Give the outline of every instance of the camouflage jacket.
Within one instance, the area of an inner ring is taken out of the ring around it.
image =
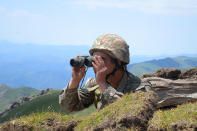
[[[96,80],[93,78],[87,80],[87,81],[82,88],[69,88],[68,86],[62,90],[61,94],[59,96],[59,104],[64,108],[70,111],[78,111],[88,107],[92,104],[94,103],[97,109],[101,109],[105,106],[113,102],[118,98],[123,96],[123,94],[133,92],[137,90],[137,89],[141,89],[146,86],[150,86],[150,84],[144,83],[136,76],[128,72],[125,72],[122,79],[119,84],[118,88],[116,89],[115,89],[110,85],[108,85],[107,89],[103,93],[97,84],[96,85]]]

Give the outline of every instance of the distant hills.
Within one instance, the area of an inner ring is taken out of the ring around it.
[[[129,71],[138,76],[140,76],[144,73],[149,73],[154,72],[159,69],[162,68],[178,68],[182,70],[191,68],[196,67],[197,67],[197,57],[192,57],[178,56],[180,57],[170,58],[169,57],[167,58],[162,59],[147,61],[135,64],[129,65],[128,68]]]
[[[0,113],[9,107],[10,105],[11,104],[19,98],[23,96],[27,96],[36,94],[40,92],[40,91],[29,87],[13,88],[11,88],[5,85],[0,85]]]
[[[48,88],[59,89],[64,87],[69,80],[71,75],[70,67],[69,62],[70,58],[79,55],[83,55],[88,52],[89,47],[85,46],[60,46],[46,45],[24,44],[15,44],[7,42],[7,43],[0,43],[0,84],[5,84],[13,88],[24,86],[29,86],[40,90]]]
[[[5,84],[13,88],[24,86],[31,87],[40,90],[46,89],[47,88],[60,89],[64,88],[69,81],[71,77],[71,68],[69,64],[70,59],[78,55],[88,55],[89,53],[90,46],[80,45],[75,46],[67,45],[63,46],[53,45],[47,45],[25,44],[16,44],[4,41],[0,41],[0,85]],[[179,61],[175,63],[171,59],[173,58],[161,59],[167,56],[163,55],[155,57],[145,56],[139,56],[131,55],[131,65],[129,65],[128,69],[135,74],[140,75],[144,72],[151,72],[165,65],[174,67],[179,66]],[[91,68],[87,73],[86,78],[91,77],[95,77]],[[189,68],[196,65],[190,60],[186,62],[190,65],[184,65]],[[195,55],[186,55],[188,56],[197,57],[197,54]],[[139,64],[133,64],[137,62]]]

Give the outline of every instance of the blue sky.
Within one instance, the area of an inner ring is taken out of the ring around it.
[[[46,44],[63,45],[82,45],[82,44],[91,46],[93,42],[99,35],[109,33],[117,34],[124,38],[130,46],[130,50],[131,54],[140,55],[175,55],[185,53],[192,54],[197,53],[197,0],[0,0],[0,41],[8,41],[21,44],[30,43],[48,45]]]

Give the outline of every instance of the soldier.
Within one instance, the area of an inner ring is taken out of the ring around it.
[[[91,56],[94,56],[93,68],[95,73],[95,78],[91,78],[87,80],[87,81],[82,88],[78,88],[78,86],[85,73],[85,67],[78,68],[74,67],[72,69],[72,77],[70,81],[66,87],[61,93],[59,97],[59,102],[61,106],[70,111],[78,111],[88,107],[94,103],[97,109],[99,110],[111,103],[120,98],[126,93],[134,92],[141,86],[146,84],[141,84],[141,80],[137,77],[127,71],[126,67],[130,60],[129,55],[129,47],[125,41],[119,36],[114,34],[107,34],[99,37],[95,40],[89,52]]]

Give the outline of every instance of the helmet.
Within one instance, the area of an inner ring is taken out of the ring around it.
[[[94,52],[103,52],[107,54],[113,58],[117,59],[125,63],[125,64],[129,64],[130,59],[129,56],[130,55],[129,52],[129,47],[126,42],[126,41],[121,38],[120,36],[113,34],[104,34],[106,35],[102,35],[95,40],[90,50],[89,51],[90,55],[93,55]]]

